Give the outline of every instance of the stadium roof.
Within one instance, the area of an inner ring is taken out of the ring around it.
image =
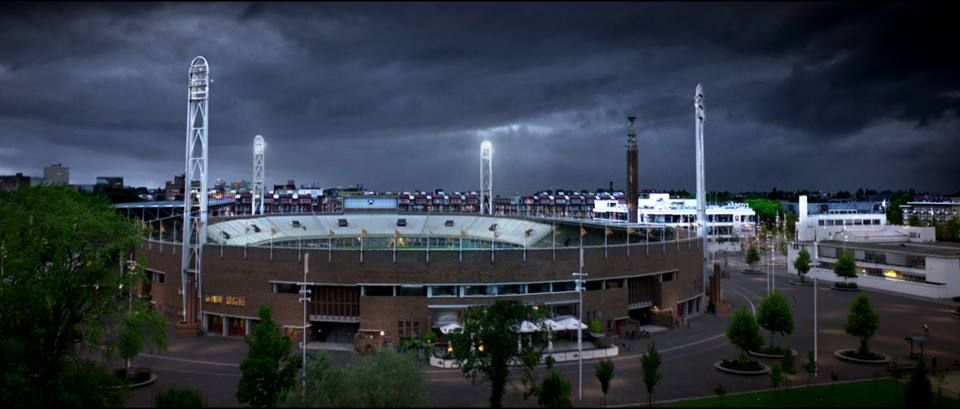
[[[150,201],[123,203],[113,204],[113,207],[120,209],[159,208],[183,208],[184,204],[182,200],[178,201],[174,200],[175,201]],[[232,198],[223,198],[221,199],[208,199],[208,207],[219,206],[234,203],[236,199]]]
[[[258,245],[270,242],[272,230],[276,230],[273,240],[288,240],[328,238],[332,230],[335,238],[357,238],[363,229],[367,230],[368,237],[391,237],[398,231],[401,237],[422,236],[459,238],[462,230],[466,239],[493,240],[494,236],[491,226],[496,225],[497,241],[520,245],[524,244],[525,232],[529,230],[530,234],[525,240],[529,246],[550,235],[552,225],[519,219],[470,215],[408,215],[392,213],[384,214],[291,215],[287,216],[268,216],[224,221],[208,225],[208,236],[210,240],[227,245]],[[346,219],[347,227],[340,227],[339,219]],[[398,219],[405,219],[406,226],[398,226]],[[294,227],[294,221],[298,221],[301,227]],[[447,225],[449,220],[453,221],[452,227]],[[224,237],[223,232],[227,233],[229,238]],[[254,225],[261,231],[256,232]]]

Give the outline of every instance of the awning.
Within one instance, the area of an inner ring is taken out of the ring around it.
[[[456,332],[461,331],[463,327],[460,324],[456,323],[452,323],[441,326],[440,328],[439,328],[442,334],[448,334],[452,332]]]

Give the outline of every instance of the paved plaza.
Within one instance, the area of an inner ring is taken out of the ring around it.
[[[705,315],[689,320],[690,326],[656,333],[651,337],[632,341],[618,340],[622,354],[615,358],[616,370],[607,400],[609,406],[646,403],[647,397],[641,377],[640,356],[650,342],[655,342],[663,357],[661,383],[655,390],[655,400],[663,400],[712,395],[718,383],[731,393],[770,387],[768,376],[747,377],[726,374],[713,369],[713,362],[737,356],[737,351],[723,333],[732,315]],[[247,346],[241,339],[214,337],[175,337],[171,332],[169,351],[156,355],[140,355],[136,365],[151,367],[160,377],[156,384],[132,392],[128,406],[151,406],[154,393],[174,385],[197,387],[204,393],[210,406],[236,406],[235,390],[240,377],[239,362],[246,356]],[[951,313],[956,303],[932,301],[864,290],[880,315],[880,328],[871,342],[871,349],[890,355],[896,362],[908,362],[909,346],[903,337],[923,334],[922,324],[930,327],[929,342],[925,347],[926,356],[937,358],[937,367],[953,367],[960,358],[960,350],[955,348],[956,334],[960,334],[960,319]],[[833,350],[857,347],[857,339],[846,334],[843,328],[849,304],[857,294],[831,290],[826,284],[819,287],[819,355],[821,370],[812,383],[829,383],[831,372],[836,373],[841,381],[887,376],[884,365],[860,365],[838,360],[833,355]],[[787,337],[777,336],[776,344],[789,346],[801,352],[795,363],[798,373],[791,378],[791,385],[805,384],[808,376],[800,369],[808,351],[813,349],[813,287],[791,286],[781,260],[777,267],[776,288],[785,294],[793,310],[796,330]],[[486,407],[490,384],[483,382],[473,383],[458,370],[425,367],[426,381],[434,406]],[[741,265],[730,257],[730,279],[724,280],[724,297],[735,307],[757,305],[766,292],[765,275],[740,274]],[[574,405],[599,406],[602,401],[600,386],[594,376],[595,361],[584,361],[583,402],[577,401],[577,361],[556,364],[572,385]],[[515,371],[508,384],[504,406],[536,406],[535,400],[523,401],[520,396],[519,371]],[[353,352],[334,351],[330,353],[338,365],[345,365],[353,358]]]

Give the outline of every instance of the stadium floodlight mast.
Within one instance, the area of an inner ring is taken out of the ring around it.
[[[303,303],[303,317],[302,344],[301,346],[302,352],[301,376],[302,396],[305,400],[306,377],[305,376],[306,362],[307,340],[308,321],[307,320],[307,304],[310,300],[311,290],[307,288],[307,276],[309,268],[309,252],[304,254],[304,273],[303,282],[301,286],[299,302]]]
[[[186,156],[185,165],[182,258],[182,280],[183,322],[192,323],[195,318],[202,328],[202,264],[203,246],[207,240],[208,195],[207,187],[208,163],[208,103],[210,78],[208,61],[203,57],[199,55],[192,60],[188,75],[188,103],[186,137]],[[197,316],[189,317],[189,289],[192,282],[196,284]],[[194,183],[200,186],[194,190]],[[196,274],[195,282],[191,279]]]
[[[265,183],[264,179],[265,175],[265,143],[264,138],[260,135],[256,135],[253,144],[253,182],[251,215],[262,215],[264,210],[264,187]]]
[[[583,309],[583,293],[584,289],[583,282],[583,277],[590,275],[583,272],[583,248],[581,244],[579,255],[579,271],[571,274],[576,277],[576,288],[578,293],[579,301],[578,299],[579,320],[577,324],[578,366],[578,400],[582,401],[583,381],[583,369],[582,346]]]
[[[696,172],[696,186],[698,231],[697,232],[703,242],[703,258],[702,262],[703,286],[703,291],[706,292],[707,275],[709,274],[708,263],[707,233],[708,229],[707,223],[706,206],[704,148],[704,128],[705,114],[704,97],[702,84],[698,83],[696,87],[694,100],[695,116]]]
[[[488,141],[483,141],[481,144],[480,191],[481,207],[480,214],[484,214],[493,215],[493,210],[492,181],[493,177],[492,164],[492,144]]]

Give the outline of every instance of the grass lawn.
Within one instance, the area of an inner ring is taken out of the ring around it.
[[[678,402],[667,405],[671,407],[903,407],[903,400],[905,384],[887,379],[844,384],[829,385],[806,388],[792,388],[788,391],[781,389],[775,393],[771,392],[761,392]],[[960,408],[960,401],[943,397],[943,407]],[[934,385],[933,405],[937,406],[936,386]]]

